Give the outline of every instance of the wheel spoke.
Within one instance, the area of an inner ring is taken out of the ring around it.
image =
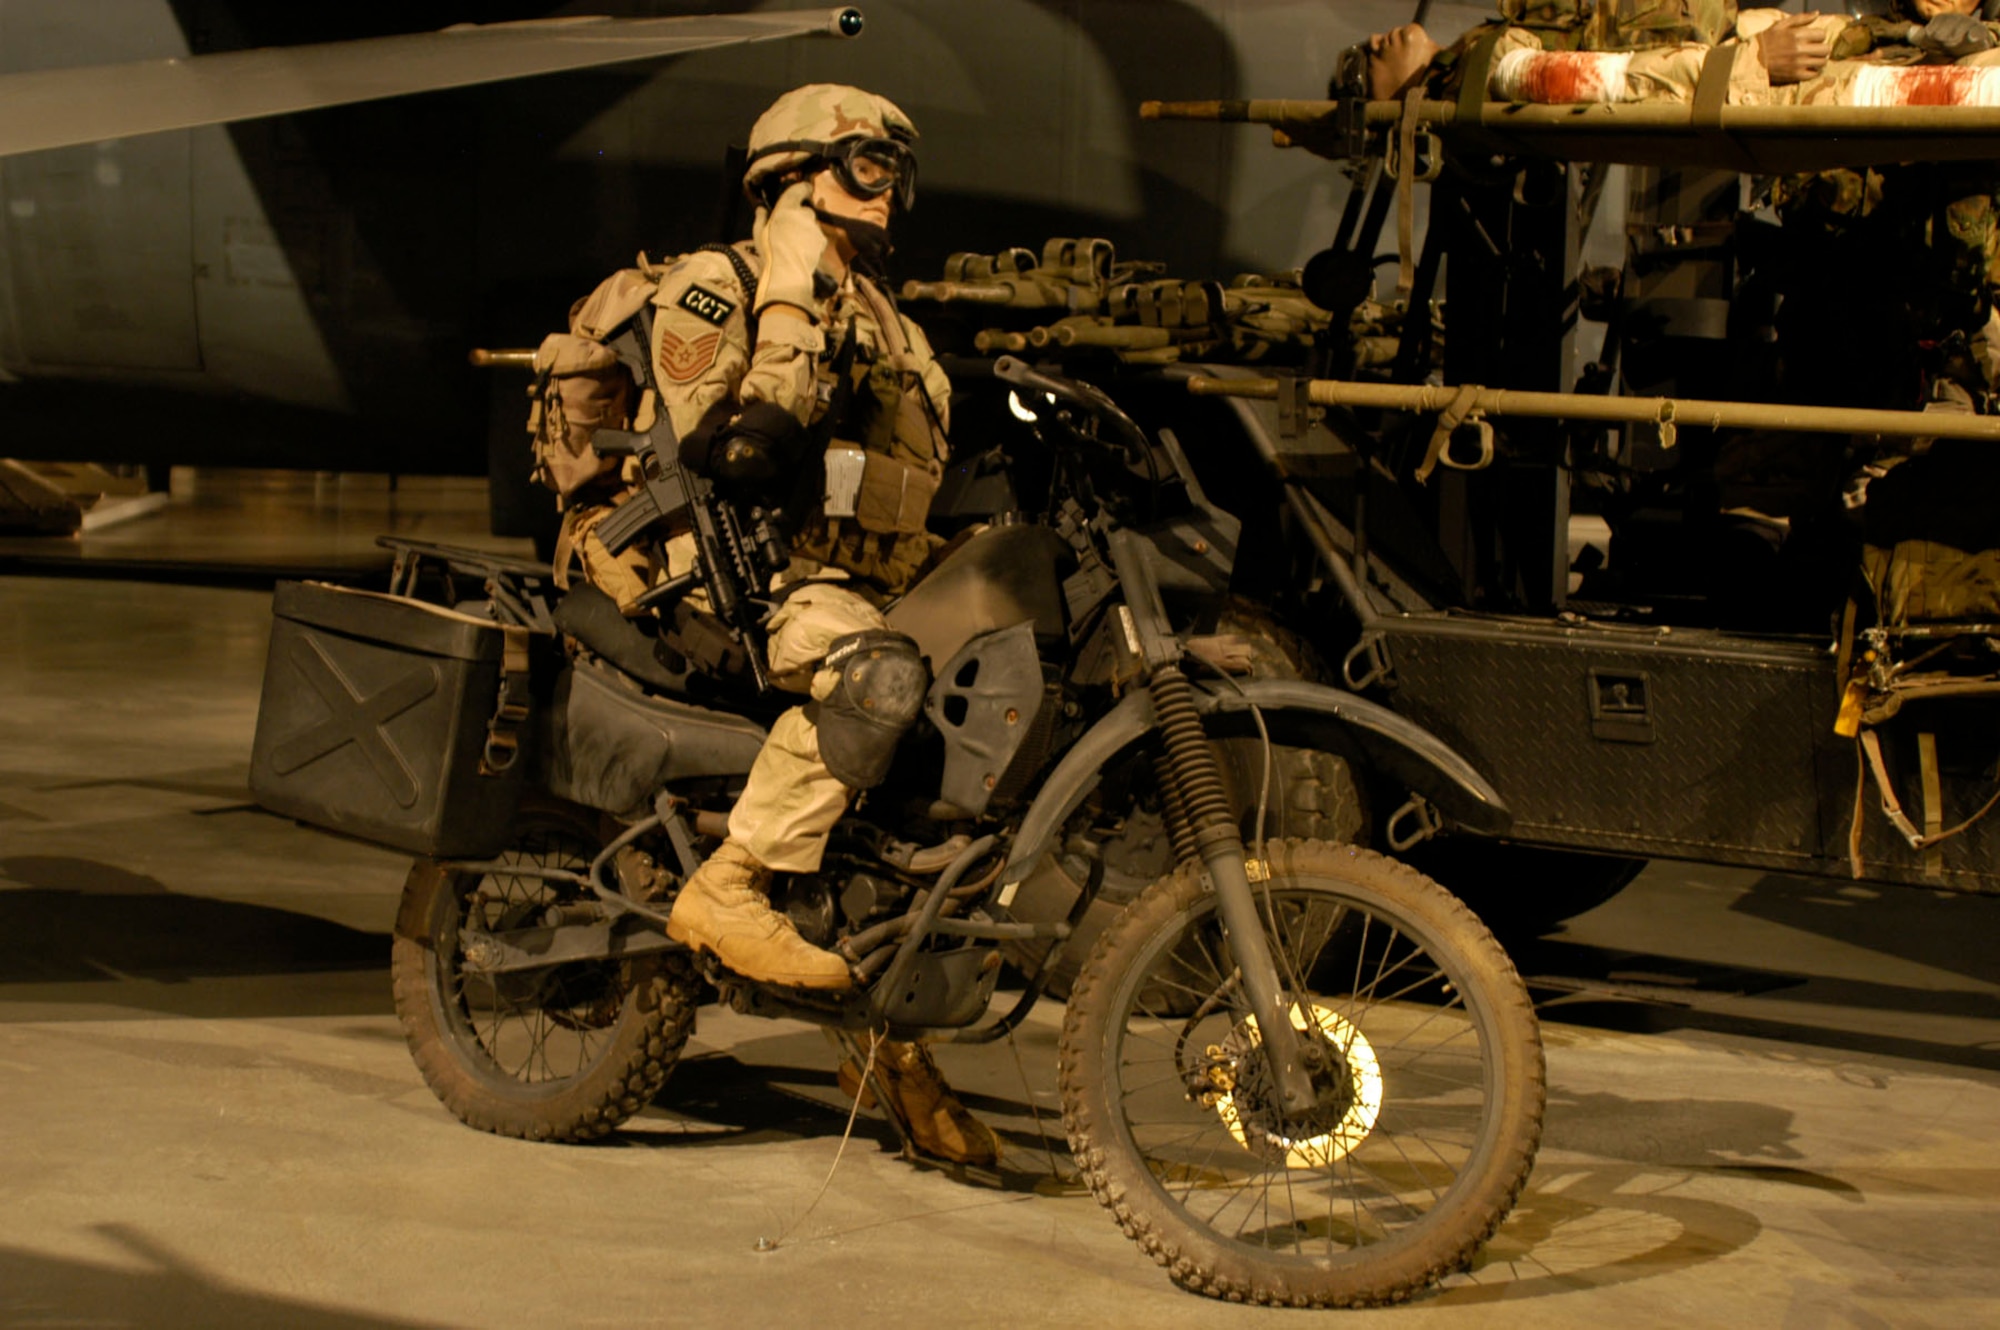
[[[1437,948],[1434,916],[1409,916],[1367,894],[1350,894],[1341,877],[1301,877],[1296,871],[1257,887],[1259,915],[1302,1039],[1322,1041],[1327,1055],[1311,1073],[1317,1101],[1301,1109],[1282,1109],[1258,1029],[1234,991],[1243,979],[1224,951],[1212,892],[1189,893],[1171,923],[1125,944],[1133,954],[1102,989],[1118,1037],[1077,1041],[1112,1058],[1100,1098],[1158,1197],[1217,1240],[1259,1261],[1332,1258],[1433,1223],[1462,1223],[1442,1202],[1490,1145],[1498,1051],[1490,1040],[1489,1005],[1474,1006],[1465,989],[1464,953]],[[1185,875],[1151,890],[1189,883]]]
[[[579,962],[539,975],[474,976],[464,973],[455,953],[439,955],[439,992],[445,1010],[452,1012],[495,1072],[528,1085],[557,1083],[588,1076],[610,1044],[609,1032],[617,1023],[616,996],[625,986],[614,962]],[[500,865],[484,878],[467,881],[462,888],[460,916],[466,927],[494,933],[539,922],[549,909],[568,897],[570,889],[510,868],[583,870],[591,857],[584,848],[562,837],[533,837],[501,857]]]

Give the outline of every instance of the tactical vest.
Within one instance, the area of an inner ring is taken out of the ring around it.
[[[818,370],[822,406],[814,428],[825,439],[823,505],[793,541],[796,552],[847,571],[891,595],[901,594],[920,576],[938,544],[925,528],[930,504],[939,487],[945,458],[942,427],[915,360],[906,346],[893,308],[884,300],[878,305],[857,291],[856,299],[876,327],[876,345],[862,345],[852,324],[846,334],[857,341],[822,360]]]
[[[845,482],[837,513],[815,510],[792,541],[795,552],[825,565],[842,568],[889,596],[900,595],[921,575],[938,543],[925,529],[929,506],[941,482],[945,446],[941,426],[892,304],[857,283],[853,304],[876,328],[873,345],[862,345],[853,322],[832,340],[815,367],[818,402],[812,423],[815,438],[824,439],[828,474]],[[537,357],[539,378],[529,428],[536,441],[537,478],[558,491],[563,507],[610,501],[621,475],[615,463],[601,461],[589,449],[590,438],[600,426],[629,426],[636,401],[631,377],[606,345],[651,298],[670,263],[618,272],[572,309],[570,333],[550,335]],[[727,257],[746,309],[753,303],[758,274],[754,249],[706,245]]]

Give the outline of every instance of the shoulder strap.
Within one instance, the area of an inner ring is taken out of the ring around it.
[[[711,242],[698,247],[697,252],[713,252],[721,254],[728,259],[746,296],[754,298],[758,280],[758,276],[738,247],[734,245],[720,242]]]
[[[711,242],[698,247],[698,252],[716,252],[729,259],[745,298],[744,306],[751,347],[756,346],[758,319],[754,308],[758,283],[758,276],[737,246],[720,242]]]
[[[605,341],[630,319],[637,310],[651,299],[658,286],[658,275],[640,268],[627,268],[614,273],[572,309],[569,324],[570,332],[594,341]]]

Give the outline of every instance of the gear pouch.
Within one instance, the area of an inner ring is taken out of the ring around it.
[[[598,428],[623,428],[632,413],[634,382],[610,349],[586,337],[559,333],[547,336],[536,356],[536,367],[542,377],[528,426],[534,441],[535,477],[565,499],[617,468],[617,460],[600,458],[589,445]]]
[[[864,453],[864,467],[853,518],[862,529],[873,533],[906,535],[923,532],[930,504],[940,485],[939,477],[930,470],[909,465],[878,453]]]

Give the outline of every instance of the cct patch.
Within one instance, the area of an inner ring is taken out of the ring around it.
[[[720,328],[736,309],[735,303],[699,285],[692,285],[682,294],[677,303],[679,307]]]

